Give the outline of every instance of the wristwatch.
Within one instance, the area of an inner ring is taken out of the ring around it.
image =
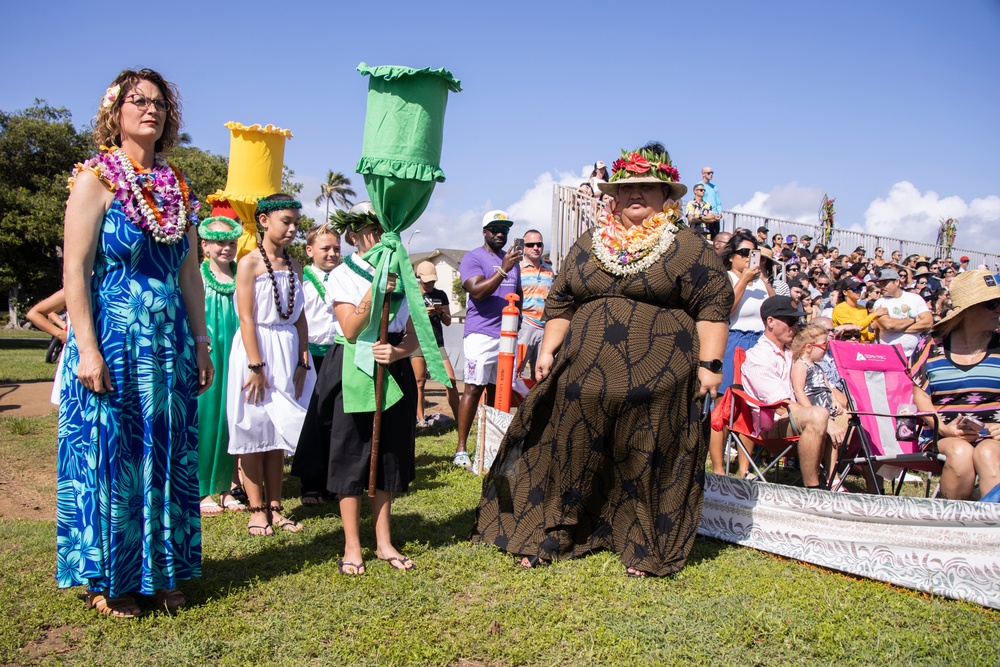
[[[717,374],[721,374],[723,370],[723,361],[719,359],[715,359],[710,361],[700,361],[699,366]]]

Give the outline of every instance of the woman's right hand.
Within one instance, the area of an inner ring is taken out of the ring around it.
[[[965,430],[957,425],[958,419],[951,422],[940,424],[938,430],[940,437],[953,437],[962,439],[972,443],[978,438],[978,431]]]
[[[758,265],[757,267],[749,267],[745,268],[739,279],[748,284],[760,277],[761,273],[761,269]]]
[[[535,375],[536,381],[541,381],[549,375],[554,361],[554,356],[552,353],[544,352],[540,352],[535,363]]]
[[[80,350],[77,375],[84,387],[93,392],[99,394],[115,391],[110,379],[110,372],[102,355],[97,349],[92,350]]]
[[[256,371],[251,370],[248,377],[247,382],[243,385],[243,389],[247,390],[246,395],[246,402],[256,405],[265,398],[266,390],[270,387],[264,374],[263,368]]]

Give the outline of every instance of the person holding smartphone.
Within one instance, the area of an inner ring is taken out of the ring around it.
[[[447,400],[457,421],[459,406],[459,398],[454,370],[444,344],[443,326],[450,326],[452,322],[448,296],[445,292],[435,287],[437,279],[437,269],[431,261],[421,261],[416,268],[416,273],[419,280],[424,302],[434,333],[436,341],[452,386],[447,388]],[[418,348],[410,358],[416,380],[417,392],[417,410],[416,414],[418,426],[426,426],[424,411],[424,393],[427,376],[427,365],[422,351]]]
[[[1000,483],[1000,408],[1000,335],[996,332],[1000,319],[1000,289],[995,276],[986,270],[971,270],[960,274],[952,281],[951,292],[954,307],[951,313],[934,326],[934,341],[927,345],[916,360],[918,385],[914,397],[918,411],[938,411],[938,450],[947,457],[941,477],[941,494],[948,499],[967,500],[972,498],[977,476],[981,495],[985,496]]]

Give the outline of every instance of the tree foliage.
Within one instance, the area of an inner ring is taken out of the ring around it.
[[[329,212],[331,203],[338,207],[346,208],[352,205],[351,198],[355,197],[356,193],[351,187],[351,180],[342,173],[329,170],[326,182],[320,185],[321,193],[315,200],[315,205],[320,206],[324,201],[326,208],[326,220],[329,220]]]
[[[58,289],[61,282],[61,246],[65,205],[68,194],[66,186],[72,167],[93,152],[90,131],[79,131],[73,126],[70,112],[63,108],[50,107],[44,100],[36,99],[32,107],[10,113],[0,111],[0,289],[23,287],[33,296],[42,296]]]
[[[189,182],[192,192],[202,204],[199,210],[199,215],[203,220],[211,215],[211,205],[206,202],[207,196],[224,188],[228,173],[228,159],[224,156],[214,154],[189,145],[182,145],[174,148],[166,157],[170,162],[180,169]]]

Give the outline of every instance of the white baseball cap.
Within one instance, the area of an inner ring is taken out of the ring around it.
[[[511,227],[513,222],[505,211],[501,210],[491,210],[484,215],[482,227],[485,228],[493,224],[499,224]]]

